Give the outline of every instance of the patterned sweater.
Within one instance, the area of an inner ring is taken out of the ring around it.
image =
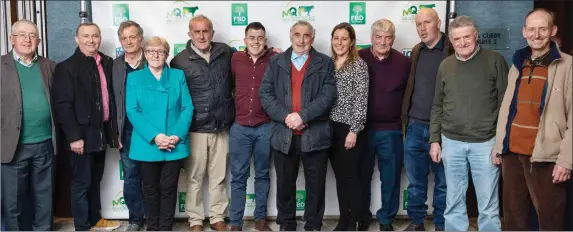
[[[369,83],[368,68],[366,63],[361,58],[357,57],[356,60],[345,67],[335,71],[334,77],[335,76],[337,88],[337,97],[334,103],[330,116],[331,120],[350,125],[350,132],[358,133],[363,130],[367,115]]]

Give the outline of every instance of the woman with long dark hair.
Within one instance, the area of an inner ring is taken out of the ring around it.
[[[367,110],[369,81],[367,65],[358,55],[356,47],[356,34],[354,29],[349,23],[339,23],[331,32],[331,46],[332,58],[335,64],[335,76],[337,88],[337,97],[331,112],[330,117],[333,128],[333,140],[329,154],[329,158],[336,178],[340,217],[338,224],[334,230],[356,230],[356,224],[360,219],[360,187],[358,177],[358,161],[365,143],[364,136],[360,133],[364,128]]]

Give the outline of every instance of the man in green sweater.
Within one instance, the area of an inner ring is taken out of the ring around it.
[[[53,158],[55,150],[56,139],[50,95],[52,83],[52,75],[56,66],[55,62],[36,54],[36,50],[40,42],[37,26],[30,20],[19,20],[13,24],[11,30],[10,41],[13,47],[12,51],[1,57],[2,72],[1,81],[1,131],[0,135],[1,147],[1,191],[2,199],[1,204],[3,220],[6,224],[6,230],[11,231],[26,230],[19,225],[31,225],[31,230],[48,231],[52,229]],[[33,204],[24,204],[28,191],[31,193]],[[21,216],[23,212],[33,212],[30,218]]]
[[[498,192],[500,171],[498,166],[493,163],[491,159],[499,159],[495,155],[490,157],[495,141],[496,126],[498,113],[507,84],[508,67],[503,57],[495,52],[481,47],[477,43],[478,31],[474,21],[470,17],[460,16],[451,22],[449,26],[449,38],[455,50],[455,54],[448,57],[442,62],[438,70],[434,102],[432,107],[430,127],[430,154],[434,162],[439,162],[443,159],[446,179],[447,191],[445,217],[445,230],[466,231],[469,225],[466,209],[465,199],[468,186],[468,172],[470,168],[478,201],[479,216],[478,223],[479,230],[497,231],[501,229],[499,214],[499,196]]]

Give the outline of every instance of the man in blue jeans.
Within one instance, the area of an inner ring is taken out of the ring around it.
[[[129,156],[131,141],[131,136],[133,132],[133,127],[126,115],[125,102],[125,92],[127,80],[129,73],[144,68],[146,62],[143,53],[142,45],[143,41],[143,30],[138,23],[131,21],[126,21],[121,23],[118,29],[118,36],[123,49],[124,53],[116,58],[113,63],[113,82],[116,99],[116,103],[118,115],[118,129],[120,133],[120,141],[122,145],[120,151],[121,162],[124,180],[124,187],[123,191],[124,197],[129,213],[129,224],[126,231],[137,231],[142,230],[145,223],[144,218],[144,211],[142,202],[141,183],[141,178],[137,161],[131,160]]]
[[[359,55],[368,65],[370,81],[369,101],[367,125],[369,129],[369,139],[368,152],[361,157],[360,177],[363,195],[363,220],[357,224],[357,230],[367,230],[370,217],[371,183],[374,167],[374,161],[377,156],[380,175],[382,198],[382,207],[377,211],[376,216],[380,225],[380,231],[393,231],[393,221],[399,207],[400,181],[403,157],[403,135],[401,129],[401,105],[411,65],[411,60],[400,52],[392,48],[395,37],[395,28],[393,23],[386,19],[375,21],[371,29],[371,48],[359,50]]]
[[[435,87],[437,71],[442,60],[454,52],[445,34],[440,32],[440,26],[441,22],[436,11],[430,8],[422,8],[415,17],[417,32],[421,40],[412,50],[412,65],[402,107],[402,119],[405,135],[405,151],[404,164],[409,182],[407,200],[408,198],[407,212],[411,222],[405,231],[425,231],[424,222],[428,207],[426,204],[428,188],[428,176],[431,170],[434,174],[433,211],[435,228],[438,231],[444,230],[444,220],[443,215],[446,205],[446,183],[443,164],[440,162],[436,163],[432,162],[429,152],[430,148],[429,139],[429,126]]]
[[[245,206],[247,181],[250,175],[250,165],[251,155],[254,159],[255,171],[255,199],[256,207],[254,213],[255,229],[259,231],[272,231],[266,222],[267,210],[267,201],[270,185],[269,167],[270,163],[270,118],[264,111],[261,105],[258,93],[267,66],[272,56],[277,54],[266,46],[266,32],[264,26],[258,22],[252,22],[246,27],[244,42],[247,47],[245,51],[234,53],[231,62],[231,69],[235,87],[235,96],[236,114],[235,121],[230,130],[230,157],[232,179],[231,184],[231,204],[230,209],[231,231],[242,231],[242,226]]]
[[[501,230],[501,224],[499,214],[499,169],[493,162],[496,157],[489,157],[494,146],[498,113],[507,85],[508,68],[505,59],[497,52],[480,47],[477,42],[478,34],[476,23],[468,16],[459,16],[449,24],[449,39],[455,49],[455,55],[448,56],[440,65],[438,70],[434,100],[431,113],[430,132],[430,154],[434,163],[443,160],[447,186],[446,207],[444,212],[445,226],[445,231],[465,231],[469,229],[466,201],[466,195],[470,169],[476,193],[479,213],[478,222],[478,230],[495,231]]]

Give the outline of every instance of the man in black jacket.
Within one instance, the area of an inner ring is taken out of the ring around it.
[[[232,96],[231,61],[233,50],[227,44],[211,41],[214,33],[212,21],[202,15],[197,15],[190,20],[188,35],[192,38],[187,43],[186,49],[182,51],[172,59],[170,66],[184,71],[195,108],[190,131],[190,142],[191,154],[184,164],[188,174],[189,181],[187,186],[186,203],[186,210],[189,216],[191,231],[202,231],[204,218],[203,197],[203,178],[206,173],[209,178],[209,190],[210,220],[211,228],[218,231],[228,230],[224,220],[226,210],[228,206],[228,198],[225,181],[227,166],[227,157],[229,149],[229,128],[234,121],[234,100]]]
[[[75,40],[78,47],[73,55],[56,66],[54,77],[53,97],[56,109],[56,119],[64,134],[64,138],[70,146],[66,148],[71,150],[70,160],[71,178],[71,204],[75,230],[106,229],[115,229],[119,227],[119,222],[112,222],[101,219],[100,186],[104,171],[106,149],[108,145],[115,147],[119,147],[115,104],[111,78],[113,62],[111,58],[98,51],[101,41],[99,26],[92,23],[86,23],[79,26],[76,32]]]
[[[259,91],[261,103],[265,111],[271,118],[271,146],[274,159],[277,179],[277,205],[278,213],[277,222],[282,230],[296,231],[296,182],[301,158],[304,167],[306,198],[304,209],[305,230],[320,230],[322,225],[322,218],[324,213],[325,195],[325,182],[327,166],[327,150],[331,145],[331,137],[332,131],[329,121],[329,113],[336,95],[336,88],[334,76],[334,65],[331,58],[315,50],[312,46],[315,34],[314,30],[311,24],[305,21],[299,21],[292,26],[290,33],[292,46],[283,53],[273,57],[268,65]]]

